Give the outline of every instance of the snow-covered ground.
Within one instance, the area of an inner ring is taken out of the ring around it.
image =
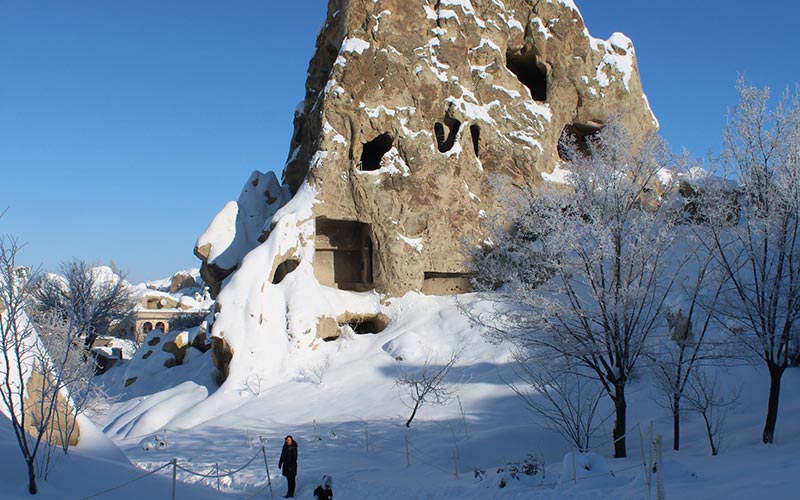
[[[759,444],[769,380],[760,365],[731,367],[724,377],[731,385],[743,385],[740,403],[728,419],[721,455],[711,458],[701,419],[689,414],[683,421],[682,451],[671,451],[671,421],[668,412],[653,402],[650,378],[644,371],[629,393],[628,459],[611,459],[610,428],[593,443],[599,457],[591,472],[561,462],[572,448],[555,433],[542,429],[505,382],[514,381],[506,347],[489,344],[459,311],[454,299],[410,294],[387,305],[392,324],[380,334],[348,335],[322,345],[315,351],[302,351],[282,380],[249,380],[246,386],[215,388],[210,351],[171,369],[162,368],[158,356],[140,357],[105,374],[105,383],[118,399],[107,414],[94,418],[139,470],[94,454],[90,442],[64,458],[42,489],[54,498],[80,498],[124,482],[176,459],[179,465],[202,474],[219,470],[223,474],[253,461],[242,470],[220,480],[221,497],[241,498],[269,496],[260,440],[263,436],[275,496],[283,496],[286,484],[276,468],[283,437],[291,433],[299,443],[298,498],[309,498],[323,474],[332,474],[337,499],[483,498],[648,498],[643,471],[641,435],[664,435],[664,479],[667,498],[794,498],[800,437],[800,398],[800,369],[789,369],[784,379],[776,445]],[[457,346],[464,349],[447,382],[457,385],[459,397],[444,407],[424,406],[409,429],[403,425],[411,411],[404,405],[403,391],[393,383],[400,370],[414,369],[433,357],[443,362]],[[108,494],[118,498],[167,497],[171,490],[171,466],[154,475]],[[6,469],[1,473],[24,494],[23,463],[15,457],[10,434],[2,428],[4,455],[17,472]],[[506,464],[522,462],[529,454],[546,467],[536,475],[512,479]],[[197,477],[178,469],[180,481],[206,483],[209,496],[217,495],[217,480]],[[93,472],[84,480],[68,479],[92,462]],[[177,498],[202,498],[201,494],[182,485]],[[139,374],[138,381],[126,389],[122,387],[125,372]],[[508,486],[497,486],[502,478]]]

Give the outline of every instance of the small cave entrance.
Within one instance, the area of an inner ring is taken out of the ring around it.
[[[585,156],[589,156],[589,139],[595,137],[602,127],[600,125],[592,124],[580,124],[574,123],[564,127],[561,134],[558,145],[558,155],[561,160],[567,161],[569,154],[569,145],[573,140],[577,152]]]
[[[434,132],[438,149],[441,153],[445,153],[449,151],[453,148],[459,130],[461,126],[461,121],[446,116],[444,123],[440,122],[436,122],[434,126]],[[445,126],[448,130],[446,135],[445,133]]]
[[[322,218],[317,218],[316,225],[314,268],[315,275],[320,284],[344,290],[361,291],[366,291],[374,288],[373,271],[373,245],[370,225],[356,221],[337,220]]]
[[[349,327],[356,335],[372,335],[381,333],[388,327],[390,320],[387,316],[381,313],[376,314],[372,313],[362,314],[364,313],[355,314],[348,312],[339,316],[336,320],[338,327],[336,335],[325,337],[321,339],[325,342],[332,342],[337,340],[345,327]]]
[[[165,323],[160,321],[155,324],[155,329],[160,330],[161,330],[162,333],[168,333],[167,331],[167,327]]]
[[[374,171],[380,169],[381,158],[392,148],[394,139],[392,135],[388,133],[384,133],[363,144],[363,148],[359,165],[359,170],[364,171]]]
[[[421,292],[426,295],[452,295],[466,293],[472,291],[471,278],[473,276],[469,273],[457,272],[425,272]]]
[[[474,124],[469,126],[473,147],[474,153],[476,157],[479,157],[480,128],[480,125]]]
[[[536,101],[543,102],[547,102],[548,86],[548,78],[546,66],[542,63],[535,50],[528,50],[522,49],[507,52],[506,57],[506,64],[508,68],[519,80],[524,85],[529,89],[532,99]]]
[[[289,259],[282,262],[276,267],[272,280],[272,284],[277,284],[281,283],[286,276],[295,270],[296,270],[300,263],[297,259]]]

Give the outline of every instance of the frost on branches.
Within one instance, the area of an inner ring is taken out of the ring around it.
[[[494,305],[490,313],[475,312],[472,317],[489,328],[495,338],[515,344],[520,361],[579,365],[597,381],[616,409],[613,432],[615,457],[626,457],[626,389],[632,373],[643,355],[649,337],[666,329],[664,317],[665,303],[675,283],[676,270],[681,266],[672,250],[674,244],[673,217],[669,217],[666,204],[659,203],[657,175],[668,155],[663,144],[654,134],[636,142],[616,117],[581,148],[572,140],[563,144],[569,188],[548,186],[517,194],[511,221],[497,221],[485,247],[474,250],[474,284]]]

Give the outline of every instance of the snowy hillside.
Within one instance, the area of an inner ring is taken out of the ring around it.
[[[767,447],[759,443],[767,378],[760,368],[744,365],[731,368],[726,375],[727,384],[744,384],[740,403],[728,420],[721,455],[711,459],[701,420],[689,415],[684,422],[684,446],[681,452],[670,452],[670,414],[652,401],[652,386],[646,372],[633,387],[629,404],[629,459],[611,459],[610,422],[594,443],[594,451],[603,457],[591,472],[562,466],[562,458],[572,449],[558,434],[540,428],[505,382],[515,382],[505,348],[487,343],[456,308],[455,299],[410,294],[387,304],[385,311],[393,321],[381,334],[349,334],[303,354],[277,384],[251,378],[238,390],[215,389],[209,352],[173,369],[147,370],[147,360],[137,359],[140,380],[126,392],[113,368],[105,377],[120,399],[99,423],[135,464],[150,471],[176,458],[189,469],[204,474],[219,467],[222,474],[255,460],[241,471],[221,479],[219,488],[240,498],[268,490],[258,437],[266,437],[266,451],[275,493],[282,496],[286,486],[276,467],[283,436],[291,433],[299,442],[298,498],[308,498],[323,474],[332,474],[337,498],[403,499],[408,498],[530,498],[533,491],[540,498],[648,498],[643,472],[640,435],[664,435],[664,479],[667,498],[752,498],[756,491],[772,498],[790,498],[791,473],[796,467],[793,458],[800,450],[800,421],[790,417],[800,410],[800,401],[790,396],[800,390],[800,372],[791,369],[786,375],[777,444]],[[410,428],[402,426],[411,411],[404,404],[404,392],[393,383],[400,372],[423,365],[430,354],[442,362],[459,346],[464,350],[447,382],[457,385],[459,398],[442,407],[424,406]],[[534,476],[511,477],[508,463],[522,464],[529,454],[545,469]],[[180,480],[218,486],[215,479],[201,479],[179,469]],[[166,435],[166,447],[159,448],[159,439]],[[158,366],[157,356],[150,357],[151,366]],[[118,495],[136,495],[123,489]],[[502,478],[508,487],[498,488]]]

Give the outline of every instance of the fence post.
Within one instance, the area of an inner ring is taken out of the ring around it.
[[[167,430],[168,429],[164,428],[163,433],[163,441],[165,444],[165,446],[168,446],[167,435]]]
[[[644,448],[644,439],[642,430],[639,425],[640,443],[641,452],[643,468],[645,482],[647,487],[647,496],[648,500],[652,499],[651,498],[651,490],[650,486],[651,480],[651,473],[648,466],[646,462]]]
[[[313,420],[314,436],[315,446],[318,444],[319,438],[318,434],[317,423],[316,419]]]
[[[366,451],[368,454],[369,450],[369,439],[368,424],[365,423],[365,443]]]
[[[456,448],[454,448],[453,451],[454,471],[455,478],[458,480],[459,479],[458,464],[458,453]]]
[[[172,497],[171,495],[172,500],[176,500],[176,487],[177,465],[177,458],[174,458],[172,462],[173,469],[172,472]]]
[[[218,463],[215,463],[215,468],[216,482],[218,493],[220,490],[220,480],[219,467]]]
[[[462,420],[466,439],[470,439],[470,437],[468,433],[467,427],[464,410],[460,399],[460,395],[457,395],[457,400],[459,404],[460,412],[461,410]]]
[[[573,481],[575,485],[577,482],[577,472],[575,458],[575,451],[573,448],[572,457]]]
[[[405,445],[407,462],[407,466],[411,467],[410,466],[410,459],[409,444],[408,435],[406,432],[405,437]]]
[[[251,432],[248,428],[247,432],[248,448],[252,448],[252,443]]]
[[[656,477],[656,492],[657,500],[665,500],[662,471],[663,465],[662,435],[658,435],[656,439],[656,457],[657,462]]]
[[[267,480],[270,492],[270,497],[274,499],[274,495],[272,487],[268,464],[267,457],[264,444],[262,444],[261,449],[264,460],[267,478]],[[265,441],[263,439],[262,443]]]

